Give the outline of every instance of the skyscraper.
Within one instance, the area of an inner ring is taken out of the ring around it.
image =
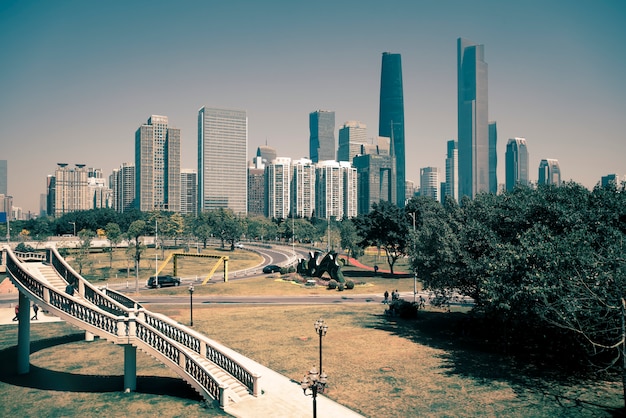
[[[247,204],[248,215],[265,216],[266,214],[266,202],[265,195],[266,191],[265,176],[265,169],[268,159],[264,158],[262,148],[258,147],[256,156],[248,168],[248,182],[247,186],[248,200]],[[275,158],[275,152],[269,161],[273,161]]]
[[[559,165],[558,160],[554,159],[541,159],[538,172],[538,184],[543,185],[551,185],[560,186],[561,182],[561,174]]]
[[[354,157],[355,156],[361,153],[361,149],[362,145],[367,144],[366,125],[357,121],[347,121],[339,130],[338,141],[339,145],[337,153],[337,161],[343,161],[352,162]]]
[[[93,205],[90,197],[88,183],[88,170],[84,164],[76,164],[75,167],[70,167],[65,163],[58,163],[58,167],[55,171],[54,192],[55,197],[53,211],[48,213],[54,216],[59,217],[68,213],[92,209]]]
[[[267,188],[267,193],[268,217],[275,219],[285,219],[290,216],[291,168],[291,158],[285,157],[278,157],[271,163],[266,166],[265,172]]]
[[[135,135],[135,191],[136,195],[135,204],[139,210],[144,211],[162,210],[176,212],[180,211],[180,129],[168,127],[168,116],[151,115],[146,124],[141,125]]]
[[[310,137],[309,148],[310,146],[310,159],[316,163],[322,161],[336,159],[336,149],[334,132],[335,126],[335,115],[334,111],[319,110],[310,113],[309,117]]]
[[[404,207],[406,198],[405,193],[406,168],[405,165],[405,139],[403,93],[401,55],[387,52],[383,52],[382,57],[379,113],[379,136],[391,138],[391,149],[392,155],[395,159],[396,191],[396,202],[398,206]]]
[[[460,37],[457,42],[458,100],[458,137],[459,197],[466,196],[472,198],[477,194],[483,192],[489,192],[491,179],[490,170],[490,143],[488,113],[488,91],[487,87],[488,73],[487,64],[484,60],[484,46],[475,44]]]
[[[397,202],[396,195],[397,190],[396,185],[395,166],[395,162],[393,158],[384,147],[376,147],[370,152],[364,152],[360,155],[354,158],[354,166],[357,171],[357,210],[358,214],[368,214],[372,208],[372,204],[383,200],[394,203]]]
[[[198,120],[198,187],[199,211],[213,210],[220,208],[228,208],[237,214],[247,214],[247,158],[248,124],[247,116],[245,111],[202,107],[199,111]]]
[[[497,125],[495,121],[493,122],[489,122],[489,192],[495,194],[496,194],[498,190],[497,173]]]
[[[420,196],[428,196],[432,198],[437,201],[440,201],[439,194],[440,187],[439,178],[439,168],[435,167],[425,167],[420,170]]]
[[[195,169],[181,169],[181,196],[180,213],[182,214],[197,215],[197,201],[198,203],[197,192],[197,173]]]
[[[458,143],[454,140],[449,140],[447,143],[447,151],[445,163],[445,191],[444,196],[449,196],[458,201],[459,197],[458,190]]]
[[[344,204],[343,199],[344,195],[343,174],[339,163],[335,161],[327,160],[316,164],[316,217],[325,219],[332,217],[340,220],[343,216],[343,212]]]
[[[123,163],[119,169],[114,169],[110,177],[110,186],[113,191],[113,206],[116,211],[121,213],[127,211],[135,206],[134,203],[136,193],[135,190],[135,166],[131,163]]]
[[[309,218],[313,216],[315,211],[315,202],[316,197],[315,193],[316,181],[316,168],[310,159],[302,159],[293,161],[292,188],[291,197],[292,201],[291,206],[292,213],[297,217],[304,218]]]
[[[512,138],[508,140],[505,155],[505,185],[507,191],[511,191],[518,185],[529,185],[529,157],[525,138]]]

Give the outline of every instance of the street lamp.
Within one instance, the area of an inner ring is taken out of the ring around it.
[[[417,273],[415,267],[414,270],[414,291],[413,289],[414,297],[414,303],[416,303],[417,287]],[[413,231],[414,235],[413,238],[414,240],[417,238],[415,237],[416,231],[416,213],[414,212],[410,212],[407,214],[411,215],[413,222]],[[413,249],[415,254],[415,241],[414,242]]]
[[[193,326],[193,296],[194,288],[193,284],[190,284],[189,288],[190,300],[190,326]]]
[[[323,393],[327,382],[327,375],[323,372],[322,365],[322,337],[326,335],[328,327],[326,323],[322,319],[318,319],[315,323],[315,328],[316,332],[319,336],[319,360],[320,364],[319,371],[314,367],[304,376],[301,382],[301,387],[306,396],[312,396],[313,400],[313,417],[316,418],[317,414],[316,407],[316,399],[318,393]],[[311,392],[307,394],[307,388]]]
[[[73,225],[73,236],[76,236],[76,222],[68,222],[68,223]]]
[[[312,396],[313,402],[313,418],[316,418],[317,416],[316,400],[318,392],[323,393],[325,387],[327,382],[327,376],[323,373],[319,375],[315,367],[313,367],[303,378],[301,382],[301,387],[303,391],[306,396]],[[307,394],[307,388],[311,392]]]

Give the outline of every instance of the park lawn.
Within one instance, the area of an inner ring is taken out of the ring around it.
[[[312,324],[321,316],[329,326],[323,341],[323,367],[329,378],[327,396],[369,417],[397,417],[420,416],[449,417],[501,416],[514,417],[591,416],[612,416],[623,403],[620,382],[562,382],[543,376],[541,372],[498,355],[461,345],[445,331],[454,329],[463,316],[460,312],[422,311],[417,321],[386,318],[381,303],[312,306],[276,305],[269,306],[221,305],[199,306],[194,309],[194,329],[297,381],[313,366],[318,366],[318,337]],[[12,362],[3,361],[0,383],[0,411],[2,415],[57,416],[84,415],[129,416],[219,416],[223,413],[211,405],[205,410],[194,393],[168,370],[144,354],[138,353],[138,392],[130,394],[115,392],[122,387],[123,348],[104,341],[84,342],[81,332],[63,323],[32,325],[33,340],[43,340],[31,357],[32,373],[20,381],[6,370]],[[16,344],[16,325],[0,326],[0,353],[6,361],[11,359],[11,347]],[[166,314],[183,323],[188,323],[188,309],[174,306],[152,305],[149,309]],[[77,390],[71,386],[85,376],[89,383]],[[37,388],[46,377],[54,376],[49,387]],[[162,396],[164,387],[178,396]],[[108,385],[108,391],[89,392]],[[45,341],[52,336],[60,339]]]

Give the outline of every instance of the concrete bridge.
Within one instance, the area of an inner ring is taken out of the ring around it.
[[[97,288],[82,277],[61,257],[56,248],[47,248],[45,253],[15,253],[6,245],[2,252],[2,260],[9,278],[19,291],[18,353],[17,374],[28,374],[30,366],[30,305],[32,300],[51,314],[85,331],[88,340],[97,336],[124,347],[124,387],[119,390],[136,391],[136,349],[141,350],[164,364],[190,385],[207,401],[217,401],[226,412],[238,417],[272,416],[277,417],[310,416],[310,400],[302,394],[299,384],[225,347],[203,335],[163,315],[150,311],[125,295],[108,288]],[[318,410],[325,416],[348,417],[360,417],[360,415],[324,397],[318,396]],[[76,291],[71,295],[66,291],[71,283]]]

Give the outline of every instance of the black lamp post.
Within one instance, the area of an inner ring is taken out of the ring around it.
[[[193,296],[194,288],[193,284],[190,284],[189,288],[190,300],[190,326],[193,326]]]
[[[306,396],[312,396],[313,402],[313,418],[317,418],[317,412],[316,399],[318,393],[323,393],[327,382],[327,375],[322,370],[322,337],[326,335],[328,327],[322,319],[318,319],[315,323],[315,329],[319,337],[319,358],[320,364],[319,373],[314,366],[303,378],[301,382],[301,387]],[[307,388],[311,392],[307,394]]]

